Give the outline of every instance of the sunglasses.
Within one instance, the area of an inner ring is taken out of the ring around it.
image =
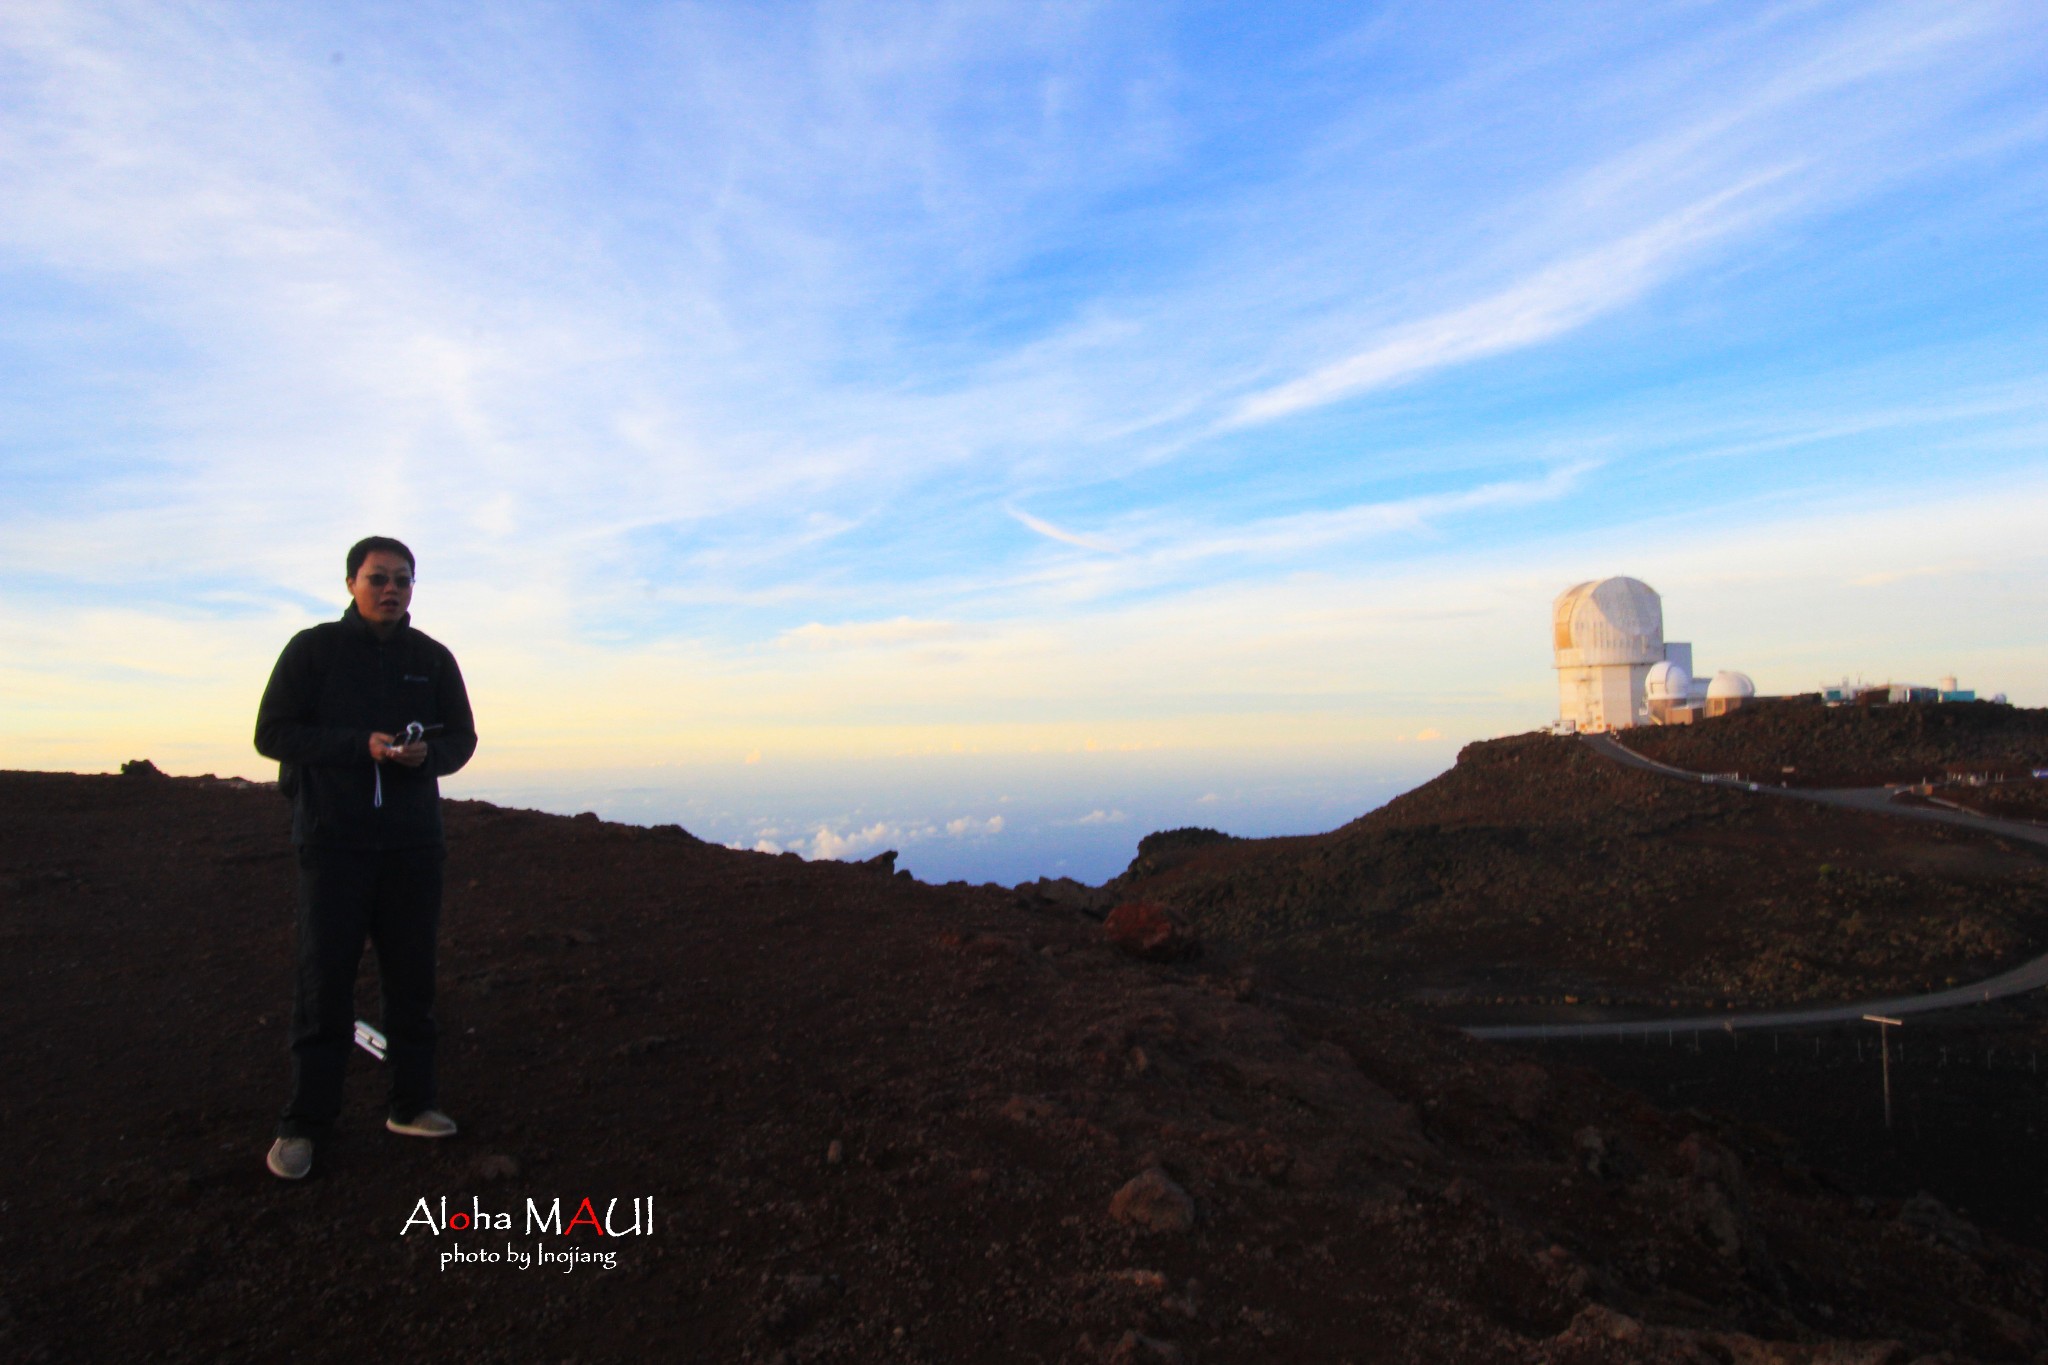
[[[367,583],[378,589],[393,585],[402,590],[410,589],[414,581],[411,576],[402,574],[393,576],[383,573],[366,574]]]

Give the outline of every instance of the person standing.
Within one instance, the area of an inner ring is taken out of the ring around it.
[[[294,800],[293,839],[300,868],[294,1005],[291,1030],[291,1093],[265,1161],[275,1176],[296,1181],[310,1173],[315,1144],[329,1134],[341,1111],[343,1081],[354,1031],[354,986],[365,939],[375,946],[391,1080],[387,1129],[427,1139],[453,1136],[457,1126],[437,1106],[433,1001],[445,850],[437,779],[462,769],[477,747],[472,711],[456,660],[447,648],[410,625],[415,557],[399,540],[374,535],[358,542],[347,552],[345,581],[352,600],[340,619],[299,631],[283,649],[264,691],[255,725],[255,748],[280,763],[280,787]]]

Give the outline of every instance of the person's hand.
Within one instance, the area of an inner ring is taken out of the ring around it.
[[[369,738],[369,751],[373,761],[382,762],[388,759],[410,768],[416,768],[424,762],[430,752],[425,740],[417,740],[405,745],[395,743],[395,736],[382,732],[374,732]]]

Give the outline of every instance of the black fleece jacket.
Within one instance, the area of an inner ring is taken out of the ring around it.
[[[410,626],[409,614],[382,640],[351,604],[341,618],[298,632],[280,654],[260,703],[255,732],[256,750],[282,764],[281,779],[289,785],[295,767],[294,844],[345,848],[397,848],[436,844],[443,840],[437,778],[462,769],[477,747],[473,716],[459,669],[449,649]],[[429,756],[418,768],[371,760],[368,740],[373,731],[396,735],[412,721],[445,727],[427,740]]]

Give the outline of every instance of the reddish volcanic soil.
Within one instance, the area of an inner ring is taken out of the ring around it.
[[[1889,1039],[1893,1125],[1884,1126],[1884,1073],[1876,1027],[1866,1023],[1730,1034],[1716,1030],[1544,1044],[1537,1054],[1546,1064],[1587,1066],[1668,1106],[1710,1110],[1739,1119],[1745,1138],[1823,1167],[1841,1188],[1904,1199],[1929,1190],[1958,1212],[2035,1247],[2048,1247],[2048,1189],[2038,1173],[2042,1143],[2048,1136],[2048,996],[2038,991],[1977,1007],[1912,1016]]]
[[[1463,1023],[1531,1017],[1531,1008],[1621,1006],[1636,1014],[1661,1008],[1785,1003],[1911,992],[1978,978],[2048,949],[2048,864],[2032,846],[1958,828],[1678,781],[1606,760],[1576,739],[1536,734],[1469,745],[1452,771],[1327,835],[1232,841],[1194,831],[1151,836],[1114,889],[1121,897],[1153,900],[1184,914],[1207,941],[1229,944],[1299,981],[1449,1011]]]
[[[1998,818],[2048,823],[2048,780],[2014,778],[1981,786],[1951,785],[1936,788],[1938,800]]]
[[[1218,959],[1142,962],[1112,949],[1094,918],[994,889],[930,888],[882,869],[727,851],[685,835],[453,802],[443,960],[444,1100],[464,1132],[438,1145],[382,1132],[376,1063],[359,1056],[343,1130],[300,1186],[270,1178],[260,1160],[284,1086],[293,872],[284,804],[269,790],[209,780],[0,773],[0,1035],[12,1074],[0,1102],[0,1168],[6,1171],[0,1351],[7,1360],[358,1361],[405,1354],[485,1361],[1662,1361],[2033,1360],[2048,1348],[2048,1260],[1925,1200],[1853,1197],[1784,1147],[1707,1116],[1667,1114],[1575,1067],[1560,1067]],[[647,1236],[529,1233],[524,1206],[584,1200],[654,1201]],[[440,1263],[455,1248],[611,1252],[616,1269]],[[436,1233],[408,1217],[441,1201],[509,1216],[510,1231]],[[1425,844],[1459,824],[1421,792],[1386,835]],[[1565,836],[1557,821],[1526,834],[1534,857]]]
[[[1653,759],[1695,772],[1740,773],[1745,778],[1807,787],[1869,786],[1943,779],[1952,771],[2008,773],[2017,776],[2048,765],[2048,710],[2020,708],[1987,702],[1826,707],[1814,696],[1765,700],[1744,710],[1685,726],[1635,728],[1619,736],[1631,748]]]

